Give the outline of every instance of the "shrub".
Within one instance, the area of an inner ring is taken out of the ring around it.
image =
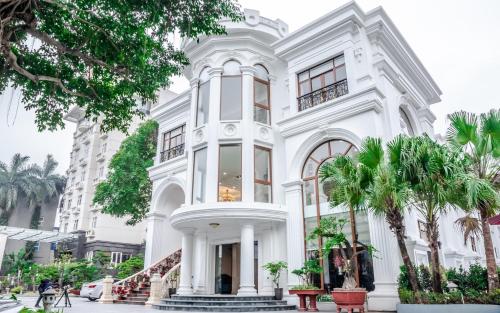
[[[20,294],[22,291],[23,290],[21,286],[17,286],[13,288],[9,291],[13,294]]]
[[[487,270],[478,264],[472,264],[467,272],[461,265],[458,269],[452,268],[448,269],[446,273],[448,280],[454,282],[462,293],[467,294],[467,292],[472,293],[475,291],[479,292],[483,291],[487,291]],[[477,294],[473,294],[470,296],[477,296]]]
[[[428,267],[423,265],[418,266],[417,276],[418,280],[420,289],[426,291],[431,291],[432,289],[432,278],[431,273]]]
[[[119,264],[118,263],[117,270],[117,278],[119,279],[123,279],[128,277],[140,271],[144,268],[144,260],[142,256],[138,255],[137,256],[133,256],[126,261]]]
[[[333,302],[333,300],[331,294],[322,294],[317,296],[317,301],[320,302]]]

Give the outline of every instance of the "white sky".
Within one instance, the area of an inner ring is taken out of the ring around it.
[[[446,114],[462,109],[474,112],[483,112],[500,107],[500,1],[495,0],[358,0],[359,5],[366,11],[382,5],[405,38],[442,90],[442,102],[430,107],[437,117],[435,124],[436,132],[444,132],[446,128]],[[63,173],[69,164],[74,125],[68,124],[63,131],[38,133],[34,123],[34,111],[26,112],[20,103],[16,119],[13,118],[17,103],[11,108],[11,113],[7,119],[10,91],[0,97],[0,161],[9,161],[12,155],[17,152],[31,156],[34,162],[42,162],[47,154],[52,154],[60,164],[59,172]],[[259,10],[263,16],[273,19],[279,18],[288,23],[291,32],[345,3],[345,0],[309,0],[305,1],[293,0],[239,0],[242,7]],[[189,86],[183,79],[175,79],[171,89],[179,93]]]

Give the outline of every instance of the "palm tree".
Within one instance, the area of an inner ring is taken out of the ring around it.
[[[459,149],[471,163],[470,172],[477,179],[481,180],[489,185],[498,192],[500,177],[500,110],[491,110],[490,112],[481,114],[479,118],[474,114],[462,111],[451,114],[449,117],[451,123],[447,133],[447,139],[450,145]],[[478,201],[474,207],[480,219],[479,223],[475,223],[471,220],[458,222],[468,227],[463,228],[469,233],[474,230],[470,228],[476,225],[476,230],[479,225],[482,234],[485,251],[489,290],[493,290],[500,287],[499,278],[497,273],[495,257],[488,219],[498,213],[498,204],[492,205],[486,201]],[[466,234],[465,241],[469,237]]]
[[[407,269],[411,288],[418,298],[418,286],[416,272],[408,253],[405,241],[405,234],[404,213],[409,201],[408,186],[401,179],[398,168],[394,168],[390,160],[402,154],[403,141],[407,138],[400,136],[388,144],[388,157],[385,153],[380,139],[368,138],[364,141],[356,160],[346,156],[339,156],[324,165],[320,171],[320,179],[331,182],[331,206],[347,205],[351,210],[369,208],[377,215],[384,217],[391,231],[395,234],[404,264]]]
[[[28,156],[22,156],[17,152],[12,159],[9,166],[1,161],[0,164],[0,207],[1,211],[0,221],[0,225],[7,225],[9,218],[21,197],[25,197],[33,193],[35,184],[35,178],[36,170],[33,166],[28,164],[29,158]]]
[[[48,202],[57,197],[63,192],[66,182],[66,177],[55,173],[54,172],[58,164],[54,159],[52,155],[48,155],[42,167],[35,165],[33,166],[34,176],[34,185],[27,196],[29,200],[34,206],[34,208],[31,219],[30,228],[37,229],[39,225],[40,214],[43,202]],[[33,254],[34,242],[28,242],[26,245],[26,250],[28,258],[32,258]]]
[[[442,294],[440,263],[439,256],[439,217],[450,209],[463,205],[463,190],[468,189],[468,178],[464,173],[464,167],[463,158],[446,147],[437,143],[427,136],[409,138],[403,143],[402,152],[399,158],[393,158],[392,163],[401,170],[400,174],[403,180],[407,182],[410,190],[410,202],[413,208],[425,219],[426,233],[431,255],[433,290]]]

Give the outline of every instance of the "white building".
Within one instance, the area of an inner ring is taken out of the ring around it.
[[[117,218],[106,214],[102,214],[98,206],[93,206],[92,201],[97,184],[106,178],[109,162],[127,135],[118,131],[113,131],[106,133],[100,133],[100,123],[90,122],[84,118],[84,111],[78,107],[73,107],[64,119],[76,124],[69,168],[67,172],[68,180],[64,195],[64,202],[56,218],[55,224],[62,233],[76,233],[80,238],[65,248],[72,252],[74,257],[91,259],[97,250],[109,254],[112,263],[119,263],[140,252],[145,239],[145,222],[132,226],[126,225],[126,218]],[[130,128],[130,133],[138,126],[139,121],[134,121]]]
[[[321,163],[338,154],[354,154],[366,136],[382,137],[386,142],[400,133],[433,135],[434,116],[429,107],[439,102],[441,91],[385,12],[380,7],[366,13],[353,1],[290,33],[284,21],[267,19],[254,10],[245,10],[245,22],[223,21],[229,35],[184,42],[182,47],[192,63],[185,73],[191,84],[191,89],[152,110],[152,117],[161,124],[157,158],[149,173],[155,185],[147,224],[146,266],[182,247],[182,256],[179,294],[207,294],[228,293],[242,295],[273,294],[273,285],[261,266],[268,261],[283,260],[289,263],[288,275],[283,275],[281,285],[287,288],[298,284],[298,280],[290,271],[302,266],[305,259],[315,257],[319,242],[305,241],[305,235],[318,224],[319,217],[331,215],[346,216],[345,210],[329,208],[324,186],[317,180],[317,171]],[[384,221],[369,212],[355,216],[358,240],[363,243],[370,243],[379,250],[378,258],[364,257],[360,284],[369,289],[369,310],[394,310],[397,302],[397,278],[401,262],[395,238]],[[456,216],[442,216],[441,221],[442,260],[446,266],[454,266],[482,258],[480,243],[472,249],[463,245],[462,236],[451,226]],[[416,263],[428,264],[428,247],[419,228],[419,217],[409,213],[406,217],[408,241],[411,255]],[[323,274],[316,277],[316,285],[326,288],[337,287],[342,281],[330,256]]]

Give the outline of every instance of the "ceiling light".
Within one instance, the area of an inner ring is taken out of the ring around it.
[[[210,226],[214,229],[218,228],[220,225],[219,223],[210,223],[209,226]]]

